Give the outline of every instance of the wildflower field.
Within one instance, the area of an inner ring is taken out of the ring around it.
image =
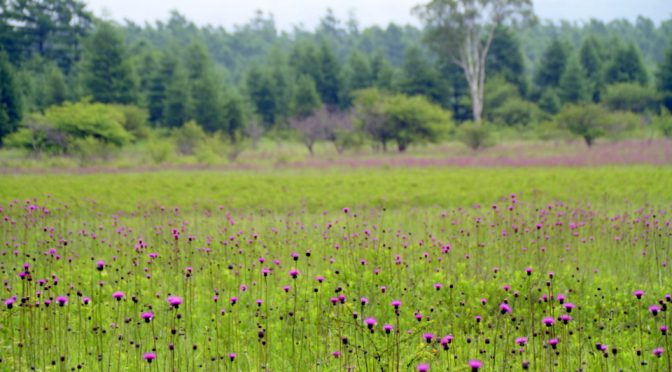
[[[261,171],[3,175],[0,184],[0,279],[0,370],[289,371],[475,371],[570,371],[671,371],[669,330],[672,325],[672,277],[669,265],[672,252],[672,168],[649,166],[595,168],[395,168]]]

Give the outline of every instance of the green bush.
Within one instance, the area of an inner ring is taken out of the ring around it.
[[[507,101],[492,113],[492,120],[494,123],[509,126],[528,126],[538,120],[541,115],[541,112],[535,104],[518,98],[514,98]]]
[[[664,137],[668,138],[672,138],[672,114],[668,109],[663,109],[660,116],[655,117],[653,120],[653,125]]]
[[[184,155],[193,155],[199,144],[205,140],[206,134],[200,125],[194,121],[190,121],[174,131],[174,136],[178,152]]]
[[[490,129],[486,123],[469,122],[465,122],[457,129],[457,136],[458,140],[470,148],[475,151],[491,146],[493,142]]]
[[[640,129],[642,129],[642,117],[636,113],[624,111],[611,112],[605,119],[606,120],[605,133],[608,138],[614,140],[632,138],[632,134],[636,132]]]
[[[161,164],[167,162],[175,152],[175,145],[173,141],[169,139],[157,138],[152,138],[147,144],[147,152],[151,160],[156,164]]]
[[[485,86],[484,104],[485,116],[488,120],[492,121],[494,120],[495,112],[511,100],[520,99],[519,91],[517,87],[503,79],[500,75],[488,81]]]
[[[602,97],[602,101],[609,109],[617,111],[630,111],[640,113],[648,111],[658,112],[660,98],[656,92],[652,89],[635,83],[619,83],[607,87]]]
[[[555,121],[544,121],[535,127],[534,130],[537,137],[538,138],[544,141],[553,141],[565,139],[568,139],[571,135],[566,128],[564,128]]]
[[[123,128],[133,136],[135,140],[140,140],[147,139],[149,135],[149,129],[148,125],[149,115],[146,110],[136,106],[128,105],[114,105],[113,107],[119,110],[123,113],[124,117]]]
[[[77,103],[66,103],[61,106],[53,106],[47,109],[44,116],[47,122],[53,125],[57,130],[75,138],[81,138],[92,137],[98,140],[102,143],[110,143],[118,146],[122,146],[133,140],[133,136],[123,128],[127,118],[122,111],[114,106],[98,103],[79,102]]]
[[[93,137],[89,136],[90,137],[78,138],[74,139],[71,144],[71,151],[78,159],[81,165],[90,165],[94,163],[98,160],[106,161],[110,160],[118,148],[112,144],[103,142]]]
[[[581,105],[571,105],[565,106],[555,119],[559,126],[566,129],[573,134],[582,138],[590,148],[596,139],[603,136],[607,133],[606,129],[609,124],[608,118],[609,114],[602,106],[594,104],[583,104]]]

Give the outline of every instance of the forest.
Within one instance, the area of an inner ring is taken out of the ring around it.
[[[475,151],[501,140],[535,139],[542,141],[577,138],[590,147],[599,139],[655,138],[672,136],[672,19],[657,24],[649,19],[573,22],[551,22],[530,17],[529,21],[496,24],[486,61],[482,101],[478,112],[464,70],[450,58],[450,45],[436,43],[428,26],[396,25],[361,27],[355,18],[339,19],[328,8],[316,29],[278,30],[272,15],[259,10],[251,19],[231,29],[211,25],[199,26],[176,11],[152,23],[116,22],[95,17],[84,2],[76,0],[9,0],[0,2],[0,152],[20,151],[21,156],[75,156],[83,162],[109,158],[127,146],[140,145],[157,164],[176,154],[197,155],[202,162],[219,155],[230,160],[264,140],[298,142],[312,154],[317,143],[331,143],[338,153],[360,148],[405,151],[411,146],[455,139]]]

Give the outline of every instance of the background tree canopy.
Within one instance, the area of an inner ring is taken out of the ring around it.
[[[140,25],[127,20],[122,24],[96,19],[80,0],[0,0],[0,139],[29,128],[60,106],[92,113],[91,104],[125,107],[147,114],[146,120],[135,121],[165,134],[192,121],[207,133],[239,147],[249,139],[255,143],[263,135],[283,140],[296,135],[296,124],[322,110],[321,117],[353,116],[348,120],[328,120],[333,126],[348,122],[359,125],[344,125],[339,131],[358,132],[347,139],[367,139],[383,148],[393,141],[402,152],[410,145],[434,140],[446,134],[435,129],[436,122],[491,121],[485,129],[510,128],[530,132],[543,122],[558,121],[557,113],[570,106],[586,108],[589,102],[609,111],[628,111],[647,117],[661,113],[661,106],[672,107],[672,19],[656,24],[648,19],[580,22],[519,22],[534,19],[530,2],[521,0],[470,2],[454,0],[433,0],[417,7],[426,27],[393,24],[360,28],[355,19],[341,20],[328,10],[314,31],[296,27],[292,32],[278,31],[272,16],[261,12],[234,29],[196,25],[180,13],[172,11],[165,20]],[[472,35],[484,71],[468,78],[457,41],[470,39],[462,25],[476,21]],[[154,138],[147,127],[126,130],[139,140]],[[100,141],[106,136],[77,132]],[[109,143],[124,144],[123,135]],[[454,64],[462,58],[463,66]]]

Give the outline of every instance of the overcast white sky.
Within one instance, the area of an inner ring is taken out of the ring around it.
[[[290,31],[293,25],[303,24],[309,29],[313,28],[324,14],[327,8],[331,8],[340,19],[346,19],[352,10],[361,26],[368,26],[373,24],[386,25],[390,22],[405,24],[418,22],[409,12],[414,5],[426,1],[418,0],[235,0],[85,0],[96,15],[119,20],[129,19],[139,23],[167,19],[169,11],[175,9],[191,20],[201,25],[208,24],[225,27],[230,30],[233,26],[246,23],[258,9],[272,13],[279,28]],[[659,22],[672,17],[672,0],[535,0],[535,10],[542,19],[586,20],[593,18],[607,21],[617,18],[627,18],[633,20],[640,14]]]

